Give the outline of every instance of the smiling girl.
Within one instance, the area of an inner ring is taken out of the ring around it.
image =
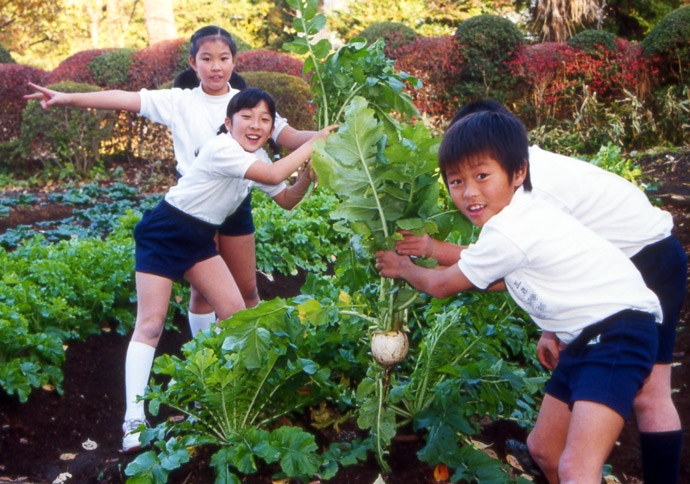
[[[290,209],[302,199],[311,182],[310,169],[303,170],[295,183],[289,188],[282,182],[307,161],[312,153],[314,139],[324,139],[334,126],[323,129],[299,148],[273,164],[262,147],[274,130],[275,106],[271,96],[259,89],[248,88],[235,95],[227,106],[227,116],[221,133],[203,146],[197,158],[155,209],[145,214],[135,228],[136,256],[137,319],[127,354],[125,369],[127,407],[123,429],[123,450],[130,451],[140,448],[138,427],[145,423],[144,404],[137,401],[137,395],[143,395],[148,382],[156,346],[164,327],[173,281],[185,277],[210,304],[221,321],[246,307],[235,280],[218,252],[214,238],[219,225],[238,208],[251,188],[255,186],[271,197],[283,208]]]
[[[227,103],[245,86],[244,80],[234,72],[237,48],[230,34],[224,29],[214,26],[204,26],[191,36],[189,57],[190,69],[184,73],[185,82],[191,89],[165,89],[153,90],[143,89],[137,92],[111,90],[86,93],[63,93],[28,83],[36,92],[24,98],[37,98],[45,109],[63,106],[132,111],[168,127],[172,136],[177,171],[184,176],[202,145],[215,137],[218,127],[225,120]],[[218,242],[219,251],[237,284],[246,307],[258,305],[254,228],[251,210],[251,196],[248,192],[240,207],[218,227]],[[191,336],[208,327],[216,318],[211,307],[196,288],[192,285],[189,314]],[[272,136],[279,145],[295,150],[313,136],[314,131],[300,131],[291,127],[284,118],[277,116]]]

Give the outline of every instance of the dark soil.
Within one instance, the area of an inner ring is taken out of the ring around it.
[[[70,344],[66,351],[64,395],[48,389],[35,390],[26,404],[0,393],[0,482],[51,483],[63,473],[70,473],[67,483],[120,483],[125,482],[124,469],[135,456],[123,454],[120,450],[122,436],[120,427],[124,409],[124,357],[129,338],[120,336],[114,331],[104,331],[101,335]],[[639,161],[648,180],[662,184],[656,194],[665,209],[674,215],[677,235],[689,253],[690,245],[690,152],[642,157]],[[686,430],[690,428],[690,330],[690,296],[682,312],[675,351],[675,364],[672,375],[675,402]],[[433,469],[417,460],[415,453],[422,444],[412,436],[394,441],[389,460],[394,472],[384,478],[388,484],[435,483]],[[626,426],[609,460],[615,474],[625,484],[641,483],[641,470],[637,434],[634,418]],[[49,220],[59,220],[71,215],[71,207],[47,202],[37,208],[13,208],[8,218],[0,218],[0,234],[9,228]],[[187,466],[174,472],[168,482],[176,484],[210,483],[215,479],[208,465],[208,456],[202,450]],[[261,299],[295,296],[304,280],[303,275],[288,278],[276,274],[271,282],[263,274],[258,274]],[[505,457],[504,442],[510,438],[525,440],[524,430],[506,422],[488,423],[480,440],[490,445],[500,458]],[[380,472],[376,463],[371,457],[367,462],[341,470],[330,484],[372,484]],[[157,353],[179,353],[180,346],[190,338],[185,318],[178,315],[174,321],[180,330],[165,332]],[[351,424],[341,428],[339,434],[333,430],[318,433],[317,438],[324,443],[345,438],[358,430]],[[680,482],[690,482],[690,440],[686,431]],[[248,484],[270,483],[275,468],[261,468],[259,473],[244,480]],[[82,446],[89,439],[97,444],[96,450],[85,450]],[[136,180],[132,175],[126,182]]]

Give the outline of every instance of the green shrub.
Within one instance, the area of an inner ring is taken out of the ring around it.
[[[690,5],[675,10],[664,17],[643,40],[642,44],[647,55],[658,58],[658,64],[666,83],[679,82],[685,84],[690,84],[690,77],[687,72],[687,67],[690,63]]]
[[[109,88],[117,88],[126,85],[128,77],[129,69],[132,63],[132,56],[136,50],[127,48],[106,51],[94,58],[88,65],[95,82],[98,86]]]
[[[611,53],[615,53],[617,49],[616,37],[613,33],[600,30],[586,30],[577,34],[568,40],[568,44],[573,47],[594,56],[600,55],[602,47]]]
[[[460,56],[464,63],[459,88],[459,95],[466,100],[490,97],[502,101],[506,99],[514,82],[513,77],[505,64],[523,43],[523,36],[519,29],[509,20],[499,16],[487,14],[473,17],[461,23],[455,34],[459,49]]]
[[[386,51],[387,53],[415,40],[418,36],[417,32],[409,26],[399,22],[379,22],[370,25],[360,32],[358,36],[363,38],[372,43],[379,39],[383,39],[386,45]]]
[[[92,49],[76,53],[65,59],[54,69],[50,73],[46,82],[53,84],[64,82],[76,82],[90,84],[96,84],[88,64],[94,59],[110,49]]]
[[[0,63],[15,63],[15,62],[10,53],[4,46],[0,45]]]
[[[115,118],[109,111],[77,108],[54,108],[49,111],[44,110],[37,100],[30,100],[23,112],[20,138],[23,155],[26,159],[38,160],[47,168],[52,163],[62,172],[85,174],[97,163],[102,142],[111,136]],[[47,87],[63,92],[89,92],[100,90],[97,86],[82,83],[64,82]]]
[[[287,74],[257,71],[241,73],[249,86],[264,90],[273,96],[278,113],[287,119],[291,126],[297,129],[314,130],[316,125],[313,118],[315,111],[314,107],[311,103],[311,96],[309,86],[303,79]]]

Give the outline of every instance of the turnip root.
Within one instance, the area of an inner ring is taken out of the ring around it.
[[[371,340],[371,349],[374,359],[379,363],[386,368],[391,368],[397,365],[403,361],[407,354],[409,349],[409,345],[407,335],[401,330],[394,330],[384,333],[373,333]]]

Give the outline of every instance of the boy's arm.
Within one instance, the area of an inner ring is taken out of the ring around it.
[[[85,108],[92,108],[110,110],[124,110],[138,113],[141,108],[141,102],[139,93],[119,90],[97,91],[85,93],[65,93],[48,89],[32,83],[27,83],[31,88],[38,92],[24,96],[25,99],[40,99],[40,103],[43,108],[48,110],[53,106],[71,106]]]
[[[312,181],[317,177],[310,163],[305,164],[307,165],[300,168],[300,173],[294,184],[280,192],[279,194],[273,197],[273,199],[278,205],[287,210],[294,208],[302,199],[306,193]]]
[[[393,251],[378,251],[376,255],[376,267],[382,277],[386,277],[403,279],[420,291],[437,298],[444,298],[471,289],[476,288],[455,264],[441,270],[426,268],[414,264],[409,257],[399,255]]]
[[[407,231],[401,231],[404,239],[396,243],[396,251],[402,255],[419,256],[427,258],[434,258],[441,266],[451,266],[459,261],[461,252],[467,247],[435,239],[426,234],[420,237],[413,234]]]
[[[318,132],[305,143],[288,155],[278,160],[272,164],[268,164],[258,160],[251,164],[247,170],[244,177],[251,180],[266,184],[275,185],[281,182],[293,173],[304,163],[308,160],[313,151],[313,144],[316,139],[325,139],[330,132],[338,127],[337,125],[332,125]]]

